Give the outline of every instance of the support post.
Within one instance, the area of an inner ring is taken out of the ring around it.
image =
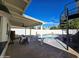
[[[31,26],[30,28],[30,37],[31,35]]]
[[[25,28],[25,37],[26,35],[26,26]]]
[[[31,40],[31,26],[30,28],[30,42]]]
[[[43,28],[43,25],[41,25],[41,33],[42,31],[41,36],[41,46],[43,43],[43,39],[44,41],[43,36],[43,30],[42,32]]]
[[[65,14],[67,22],[66,25],[67,23],[67,31],[66,29],[67,33],[67,51],[68,49],[69,45],[68,47],[69,41],[69,26],[68,15],[68,8],[66,6],[65,10],[66,10]]]
[[[42,32],[43,28],[42,24],[41,27],[41,32]],[[42,35],[43,33],[41,33],[41,39],[42,37]]]

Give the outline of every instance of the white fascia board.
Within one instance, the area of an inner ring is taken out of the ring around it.
[[[45,24],[45,22],[40,20],[27,15],[23,14],[23,16],[29,19],[36,20],[34,21],[41,22],[43,24]]]

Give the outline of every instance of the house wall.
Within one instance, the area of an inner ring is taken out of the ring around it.
[[[0,42],[2,42],[2,16],[0,16]]]
[[[0,19],[0,42],[2,38],[1,39],[2,34],[1,36],[2,33],[1,28],[2,30],[1,25],[1,16]]]
[[[10,35],[8,35],[8,30],[10,30],[10,25],[8,17],[2,16],[1,15],[0,24],[0,57],[4,57],[7,49],[8,47],[8,45],[10,41],[9,38],[10,40]],[[8,23],[8,27],[7,25]]]
[[[77,7],[79,7],[79,1],[76,2]],[[79,13],[79,8],[78,11]]]
[[[5,42],[9,39],[8,32],[10,25],[9,27],[9,22],[7,17],[3,16],[2,19],[2,26],[1,24],[2,28],[2,37],[1,42]]]

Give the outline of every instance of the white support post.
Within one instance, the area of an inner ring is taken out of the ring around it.
[[[30,28],[30,37],[31,35],[31,26]]]
[[[26,26],[25,28],[25,37],[26,35]]]
[[[41,46],[43,43],[43,25],[41,25]]]
[[[43,34],[43,32],[42,34],[43,28],[42,24],[41,27],[41,39]]]
[[[31,40],[31,26],[30,29],[30,39],[28,40]]]

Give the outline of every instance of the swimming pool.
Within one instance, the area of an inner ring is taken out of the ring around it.
[[[59,36],[57,35],[53,35],[49,34],[46,34],[42,35],[42,37],[40,35],[39,38],[43,38],[45,39],[43,40],[44,42],[47,41],[55,39],[57,39],[55,38]],[[41,41],[41,39],[38,40]]]
[[[54,39],[59,36],[57,35],[52,35],[48,34],[50,35],[43,35],[43,38],[48,39]]]
[[[43,42],[56,47],[63,49],[67,47],[64,43],[63,43],[56,37],[59,37],[59,35],[57,35],[45,34],[46,35],[42,35],[42,37],[40,36],[38,37],[44,38]],[[40,38],[39,41],[42,41]]]

